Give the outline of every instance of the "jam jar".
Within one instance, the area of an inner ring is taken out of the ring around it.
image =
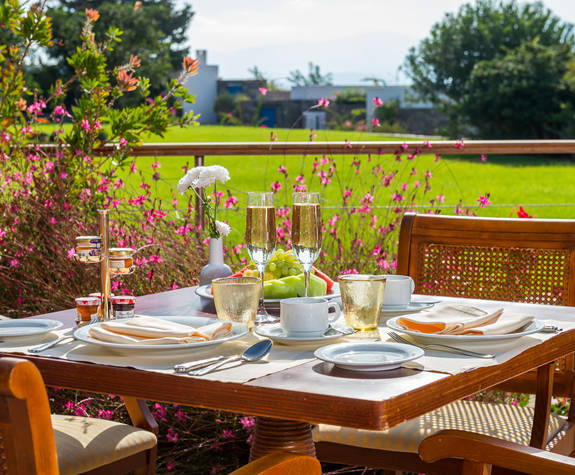
[[[100,299],[96,297],[80,297],[75,299],[76,306],[77,312],[77,323],[88,323],[94,320],[98,320],[98,310],[100,306]]]
[[[77,236],[76,239],[76,257],[79,261],[86,262],[99,262],[101,258],[101,252],[102,240],[101,236]]]
[[[130,274],[133,270],[133,259],[134,249],[130,248],[109,248],[109,266],[112,273],[117,274]]]
[[[136,297],[132,296],[115,296],[111,298],[113,314],[115,319],[119,319],[132,318],[135,316],[135,305]]]

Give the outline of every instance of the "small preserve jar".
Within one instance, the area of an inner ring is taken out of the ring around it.
[[[76,239],[76,253],[77,259],[83,262],[99,262],[101,257],[101,250],[102,240],[101,236],[77,236]]]
[[[111,298],[113,314],[115,319],[119,319],[132,318],[135,316],[135,305],[136,297],[132,296],[115,296]]]
[[[100,299],[96,297],[81,297],[75,299],[76,306],[77,312],[77,323],[81,324],[84,323],[88,323],[94,320],[98,320],[98,311],[100,304]]]
[[[130,248],[109,248],[109,266],[111,271],[116,274],[128,274],[132,272],[133,263],[133,259],[134,249]]]

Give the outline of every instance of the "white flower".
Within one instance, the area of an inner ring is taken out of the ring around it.
[[[230,226],[227,223],[217,220],[215,222],[216,229],[218,233],[222,236],[228,236],[231,230]]]
[[[216,182],[216,180],[224,183],[231,178],[227,169],[218,165],[213,165],[211,166],[206,166],[191,168],[180,180],[177,187],[178,191],[182,194],[189,188],[204,188]]]

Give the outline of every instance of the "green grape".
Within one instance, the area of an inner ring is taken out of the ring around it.
[[[289,274],[293,276],[300,274],[301,272],[297,269],[293,267],[291,268],[290,269]]]
[[[267,267],[266,271],[267,270],[268,270],[273,273],[274,273],[276,269],[276,265],[275,262],[271,262]]]

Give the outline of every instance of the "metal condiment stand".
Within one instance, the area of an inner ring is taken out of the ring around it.
[[[109,210],[105,209],[98,210],[99,216],[99,220],[100,232],[102,240],[101,251],[100,274],[101,282],[101,319],[104,321],[111,319],[109,303],[111,291],[111,282],[109,262]]]

